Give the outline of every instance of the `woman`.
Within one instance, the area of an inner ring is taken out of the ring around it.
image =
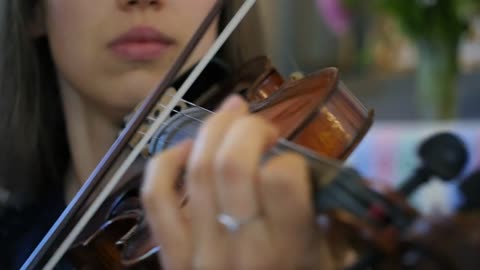
[[[73,191],[77,190],[115,139],[123,120],[161,79],[212,5],[215,0],[112,0],[96,1],[58,0],[3,0],[2,4],[0,73],[1,79],[0,123],[2,132],[0,172],[2,209],[2,243],[13,243],[2,251],[1,269],[18,268],[58,215]],[[236,96],[223,103],[219,113],[208,120],[195,141],[181,144],[155,157],[149,166],[142,193],[148,219],[158,242],[163,247],[162,260],[166,269],[280,269],[315,268],[331,269],[330,261],[322,240],[315,237],[305,168],[302,158],[289,154],[280,156],[259,169],[254,165],[265,148],[275,140],[276,133],[272,126],[248,114],[244,103]],[[229,12],[238,6],[237,1],[227,1],[223,16],[210,28],[187,64],[187,68],[195,64],[212,43]],[[185,209],[188,213],[179,211],[175,194],[170,186],[184,165],[187,169],[187,188],[191,201]],[[234,38],[223,54],[223,59],[233,65],[244,60],[238,52],[247,48]],[[246,130],[256,130],[258,134],[243,151],[237,151]],[[237,231],[219,216],[241,224]],[[247,27],[242,33],[249,34],[257,28]],[[289,203],[283,199],[288,191]]]

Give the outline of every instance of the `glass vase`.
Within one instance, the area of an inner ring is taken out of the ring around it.
[[[457,98],[458,62],[458,42],[443,42],[436,40],[421,40],[417,42],[418,57],[417,74],[416,80],[417,86],[417,100],[418,112],[423,119],[432,120],[446,120],[454,118],[457,113]]]

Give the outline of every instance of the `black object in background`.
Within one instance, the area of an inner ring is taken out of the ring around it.
[[[463,194],[464,200],[459,210],[465,211],[474,210],[480,210],[480,169],[470,174],[467,178],[463,180],[459,186],[461,193]]]

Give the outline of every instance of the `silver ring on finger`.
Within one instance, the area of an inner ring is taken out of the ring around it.
[[[224,213],[220,213],[222,214],[217,215],[217,221],[224,226],[227,230],[228,231],[232,233],[239,231],[244,225],[247,225],[259,219],[261,215],[254,215],[248,218],[244,219],[238,219],[230,215]]]

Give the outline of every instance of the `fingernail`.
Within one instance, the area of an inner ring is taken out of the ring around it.
[[[235,94],[230,96],[220,105],[219,111],[232,110],[236,110],[241,108],[245,106],[245,101],[239,95]]]

